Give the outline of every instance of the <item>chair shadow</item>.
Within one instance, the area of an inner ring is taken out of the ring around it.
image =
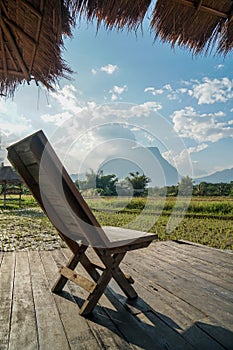
[[[188,328],[184,330],[171,318],[154,310],[146,301],[139,297],[131,301],[122,295],[117,293],[109,287],[105,290],[105,294],[115,309],[104,306],[96,305],[92,313],[85,318],[108,329],[116,334],[121,338],[129,343],[146,350],[165,349],[182,349],[186,350],[193,349],[203,350],[212,349],[222,349],[233,350],[233,331],[217,325],[213,325],[199,321],[195,322]],[[71,301],[76,302],[80,308],[85,300],[75,295],[71,296],[68,292],[62,291],[59,295]]]

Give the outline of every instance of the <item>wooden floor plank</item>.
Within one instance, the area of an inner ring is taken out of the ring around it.
[[[216,250],[213,248],[208,247],[204,246],[198,246],[194,244],[184,244],[170,241],[166,243],[174,247],[174,249],[178,248],[178,252],[181,249],[185,249],[186,253],[191,256],[197,257],[201,261],[203,260],[208,262],[212,264],[212,265],[230,268],[232,267],[232,254]]]
[[[92,331],[99,343],[101,348],[107,348],[116,350],[117,349],[121,349],[126,350],[131,348],[130,344],[124,339],[112,320],[101,307],[99,303],[93,311],[93,313],[87,318],[87,322]],[[80,309],[84,300],[85,300],[87,296],[87,292],[78,286],[73,283],[68,281],[67,285],[71,294],[73,295]],[[63,251],[64,254],[59,254],[59,251],[54,251],[53,254],[55,260],[57,264],[65,264],[69,257],[70,253],[66,250]],[[82,270],[77,269],[77,271],[82,272]]]
[[[205,325],[204,320],[210,322],[204,313],[160,286],[156,284],[156,281],[152,281],[141,274],[136,276],[138,276],[135,284],[135,288],[139,295],[139,299],[132,302],[127,301],[124,297],[120,297],[120,299],[124,304],[131,309],[131,312],[137,313],[151,309],[156,315],[182,335],[187,341],[197,349],[223,349],[223,347],[217,342],[222,341],[222,337],[218,338],[213,336],[214,329],[209,328],[209,333],[199,327],[200,322]],[[131,266],[123,265],[124,268],[129,274],[134,272]],[[215,320],[215,325],[217,324]]]
[[[232,286],[233,280],[233,275],[232,271],[227,268],[219,266],[215,266],[211,263],[201,260],[193,256],[192,256],[185,251],[185,249],[178,249],[173,246],[167,244],[163,244],[162,241],[160,244],[152,247],[153,250],[157,251],[157,249],[165,254],[169,256],[175,256],[176,258],[177,259],[185,264],[190,265],[198,271],[204,272],[205,273],[211,276],[216,276],[221,279],[225,286],[226,285],[230,287],[231,290]]]
[[[4,255],[4,253],[2,252],[0,252],[0,267],[1,269],[1,265]]]
[[[38,330],[39,348],[42,350],[49,350],[53,349],[60,350],[66,350],[70,349],[70,347],[61,321],[59,315],[55,302],[49,287],[47,279],[45,275],[42,263],[38,252],[31,252],[30,250],[29,255],[30,267],[31,271],[33,294],[34,299],[36,314],[36,318]]]
[[[159,252],[159,246],[158,250],[155,248],[150,250],[150,253],[147,260],[153,261],[159,264],[159,266],[166,268],[170,271],[169,272],[174,274],[174,276],[183,277],[187,281],[198,285],[199,288],[203,289],[208,292],[208,296],[212,293],[216,298],[220,297],[223,304],[229,303],[232,304],[233,298],[232,291],[227,289],[223,287],[223,283],[220,283],[220,279],[218,279],[220,285],[218,285],[209,280],[203,278],[201,274],[194,273],[195,269],[192,268],[191,263],[191,258],[189,265],[184,265],[181,267],[178,266],[175,255],[172,257],[167,257],[166,254]],[[145,256],[145,252],[139,252],[137,255],[143,259]]]
[[[104,310],[113,321],[117,327],[131,345],[137,348],[142,348],[149,349],[160,348],[187,349],[193,349],[191,345],[174,329],[164,322],[155,314],[151,313],[151,309],[145,311],[145,316],[142,312],[134,314],[127,311],[129,311],[119,299],[119,295],[108,288],[105,293],[106,296],[102,296],[100,300],[100,304]],[[120,293],[122,292],[118,285],[112,280],[114,282],[109,285]],[[167,337],[163,337],[165,333]]]
[[[63,324],[68,340],[71,349],[78,349],[82,350],[87,349],[101,349],[101,348],[88,324],[85,318],[79,316],[79,309],[73,297],[69,292],[68,286],[65,286],[61,295],[57,294],[53,294],[61,320]],[[51,289],[54,283],[57,278],[58,274],[58,267],[53,258],[53,255],[62,254],[58,251],[50,252],[41,251],[40,254],[48,282]]]
[[[13,290],[14,286],[15,262],[15,253],[4,253],[1,266],[0,267],[0,326],[0,349],[3,350],[8,349],[9,342],[10,324],[11,318],[12,302]]]
[[[34,304],[33,295],[32,297],[31,280],[30,271],[27,252],[17,252],[16,255],[15,273],[14,284],[13,298],[12,313],[10,333],[9,340],[9,350],[14,350],[23,349],[27,350],[32,349],[38,349],[37,332]]]
[[[216,295],[218,295],[222,298],[231,303],[233,303],[233,298],[232,287],[231,283],[223,282],[220,277],[215,277],[217,276],[210,275],[206,272],[198,271],[192,266],[192,259],[185,264],[176,257],[176,255],[168,255],[163,253],[165,252],[155,248],[154,250],[150,252],[150,257],[154,256],[153,257],[157,259],[162,263],[167,264],[164,266],[169,266],[169,269],[175,274],[181,275],[187,278],[193,282],[198,282],[199,286],[205,289],[208,289],[208,293],[212,292]]]
[[[53,294],[50,289],[58,274],[58,267],[65,263],[70,252],[66,249],[49,252],[34,252],[0,253],[0,350],[25,349],[81,349],[146,350],[158,349],[233,350],[233,310],[231,276],[228,272],[232,265],[231,254],[220,252],[209,248],[171,242],[158,242],[143,250],[129,252],[121,265],[124,272],[131,274],[135,281],[135,288],[139,295],[137,300],[129,301],[114,280],[112,281],[91,315],[87,318],[81,317],[78,313],[81,305],[88,293],[70,281],[60,295]],[[78,272],[83,273],[83,268],[78,268]]]
[[[217,296],[212,292],[208,292],[208,290],[199,286],[198,280],[190,281],[188,275],[184,277],[183,273],[179,275],[178,271],[173,272],[171,265],[161,261],[149,255],[146,258],[138,254],[127,260],[129,264],[135,267],[139,275],[143,274],[150,280],[156,281],[156,283],[203,312],[207,315],[212,314],[220,321],[225,321],[230,324],[233,324],[233,304],[226,301]]]

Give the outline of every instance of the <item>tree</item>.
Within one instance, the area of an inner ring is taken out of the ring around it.
[[[104,175],[102,170],[97,174],[96,181],[96,186],[98,193],[99,193],[104,196],[116,196],[117,194],[116,187],[116,183],[118,180],[118,179],[115,174]]]
[[[113,196],[117,195],[116,188],[116,183],[118,179],[115,174],[104,175],[102,170],[97,173],[95,173],[93,169],[89,169],[91,170],[85,174],[87,179],[83,180],[77,180],[75,183],[78,188],[82,191],[86,191],[92,189],[92,190],[96,190],[100,195],[107,196]]]
[[[178,185],[178,194],[182,196],[191,196],[193,191],[193,183],[192,179],[188,176],[184,177],[183,177]]]
[[[146,188],[149,182],[152,180],[143,173],[141,176],[140,173],[138,171],[134,173],[132,172],[129,173],[130,176],[126,177],[126,179],[132,186],[134,190],[134,197],[138,197],[147,195],[148,194],[148,190]]]

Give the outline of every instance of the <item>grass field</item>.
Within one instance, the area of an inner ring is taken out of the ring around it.
[[[190,203],[184,198],[176,200],[175,198],[149,198],[148,200],[140,198],[131,200],[126,198],[106,198],[87,199],[88,203],[93,210],[97,218],[102,225],[109,225],[123,227],[127,227],[135,229],[158,233],[160,240],[171,239],[184,239],[222,249],[228,249],[233,250],[233,198],[201,198],[193,197]],[[38,207],[31,196],[24,196],[22,202],[22,208],[18,208],[17,201],[9,202],[7,208],[3,210],[1,199],[0,202],[0,208],[1,212],[0,217],[0,251],[7,251],[27,249],[52,249],[59,248],[64,245],[57,235],[56,231]],[[167,232],[168,223],[176,223],[177,219],[179,223],[171,233]]]

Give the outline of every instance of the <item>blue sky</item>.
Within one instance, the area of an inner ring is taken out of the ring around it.
[[[70,172],[85,171],[90,168],[96,169],[105,159],[118,154],[128,157],[127,148],[141,146],[156,146],[167,160],[176,167],[181,175],[189,175],[194,178],[227,168],[233,168],[233,86],[232,53],[225,58],[221,56],[203,56],[193,57],[191,53],[179,48],[172,49],[167,45],[157,41],[153,44],[153,37],[145,25],[142,33],[129,33],[125,31],[105,31],[102,27],[97,34],[95,25],[82,23],[75,29],[73,39],[65,41],[66,50],[63,56],[75,72],[70,80],[60,80],[57,92],[47,92],[42,86],[38,87],[33,84],[21,86],[16,92],[13,100],[0,99],[1,159],[5,159],[6,155],[4,147],[38,129],[43,129],[66,164]]]

